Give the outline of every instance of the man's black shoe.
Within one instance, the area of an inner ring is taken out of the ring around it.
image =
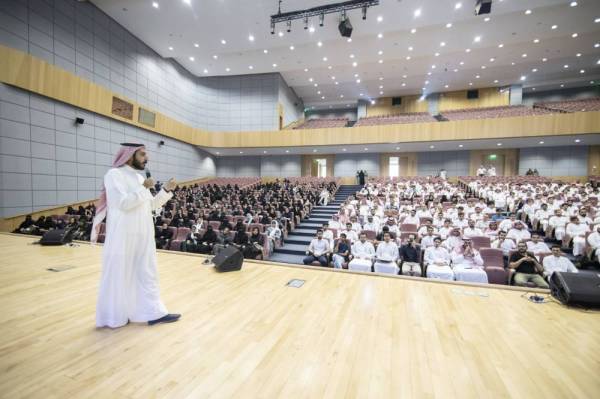
[[[176,322],[181,316],[181,314],[167,314],[161,318],[149,321],[148,320],[148,325],[152,325],[160,323],[169,323]]]

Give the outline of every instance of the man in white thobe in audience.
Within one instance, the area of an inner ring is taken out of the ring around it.
[[[568,218],[562,214],[561,209],[556,209],[554,215],[549,219],[548,226],[549,227],[554,229],[554,235],[557,240],[561,241],[566,233],[566,226],[568,222]]]
[[[348,241],[352,243],[358,240],[358,235],[356,231],[352,228],[352,223],[348,222],[347,224],[346,222],[346,228],[340,231],[339,230],[339,234],[343,233],[346,234]]]
[[[151,177],[145,178],[138,173],[145,169],[148,159],[145,148],[142,144],[122,143],[110,169],[104,177],[103,186],[93,222],[91,241],[96,242],[102,221],[106,218],[106,236],[103,250],[101,279],[96,312],[96,326],[115,328],[123,326],[131,322],[146,322],[150,325],[178,321],[180,314],[169,314],[160,298],[156,265],[156,247],[152,211],[158,209],[174,195],[170,192],[177,185],[173,179],[164,184],[156,196],[152,196],[149,189],[154,187],[155,182]]]
[[[475,221],[471,218],[468,222],[468,227],[464,228],[463,233],[463,238],[469,238],[469,239],[476,236],[484,236],[483,232],[479,229],[475,227]]]
[[[330,228],[329,230],[329,226],[328,222],[326,222],[322,224],[323,236],[323,238],[327,240],[329,242],[330,250],[331,251],[333,251],[335,237],[333,232]]]
[[[483,260],[479,252],[473,248],[470,239],[463,239],[463,245],[454,249],[451,255],[452,261],[452,267],[456,281],[462,281],[469,282],[488,283],[487,275],[483,268]]]
[[[516,250],[516,246],[515,242],[511,239],[507,237],[507,233],[501,230],[498,235],[497,239],[491,242],[491,248],[501,249],[503,251],[503,255],[508,258],[510,251]]]
[[[380,273],[398,274],[399,268],[397,264],[397,261],[399,257],[399,249],[396,243],[391,240],[391,234],[387,232],[383,235],[384,241],[380,242],[377,247],[374,268],[375,272]]]
[[[551,249],[553,255],[544,257],[543,264],[544,271],[543,273],[545,278],[549,280],[553,272],[567,272],[578,273],[578,270],[568,258],[561,254],[561,247],[558,245],[553,245]]]
[[[587,241],[591,248],[592,248],[591,259],[592,260],[597,260],[598,258],[598,250],[600,247],[600,224],[596,225],[596,230],[587,237]]]
[[[363,226],[363,230],[367,230],[376,232],[377,234],[379,231],[379,224],[374,222],[372,214],[367,217],[367,221]]]
[[[524,224],[520,221],[516,221],[513,228],[508,231],[507,238],[509,238],[515,241],[515,243],[516,243],[527,240],[531,238],[531,236],[530,232],[526,229],[525,228]]]
[[[544,253],[546,254],[551,252],[547,244],[543,241],[538,233],[533,233],[531,236],[531,240],[526,242],[527,247],[527,251],[532,252],[539,262],[540,254]]]
[[[430,278],[436,278],[446,280],[454,280],[454,273],[450,265],[451,258],[447,249],[441,246],[442,241],[440,237],[436,237],[434,240],[434,247],[429,247],[425,250],[424,259],[424,263],[427,269],[426,276]]]
[[[375,255],[375,250],[372,243],[367,240],[366,234],[361,233],[358,241],[353,243],[351,249],[351,253],[353,258],[350,262],[348,267],[350,271],[351,270],[370,272],[372,268],[372,261]]]
[[[573,248],[573,256],[580,256],[584,254],[586,243],[586,234],[590,232],[589,225],[581,223],[577,216],[573,216],[571,219],[571,223],[568,224],[566,228],[566,234],[572,238]]]

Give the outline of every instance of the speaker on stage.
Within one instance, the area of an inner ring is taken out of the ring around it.
[[[600,276],[596,273],[592,274],[584,273],[572,273],[554,272],[550,279],[550,288],[552,296],[565,305],[578,305],[588,307],[600,307]]]
[[[218,254],[211,260],[215,265],[216,269],[221,272],[237,271],[241,270],[242,265],[243,261],[243,255],[238,249],[233,246],[229,245],[218,252]]]
[[[56,230],[51,230],[45,233],[41,239],[40,242],[41,245],[61,245],[66,244],[72,242],[73,229],[54,229]]]

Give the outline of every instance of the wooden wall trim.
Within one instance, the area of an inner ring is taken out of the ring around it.
[[[375,126],[323,129],[306,129],[275,131],[233,132],[213,132],[188,126],[152,109],[156,114],[156,127],[152,128],[137,122],[137,111],[140,105],[130,99],[116,96],[134,104],[134,121],[123,119],[111,114],[110,104],[114,93],[101,86],[83,79],[35,57],[15,49],[0,45],[0,81],[60,101],[151,131],[191,144],[207,148],[239,148],[340,145],[465,140],[552,136],[578,134],[582,135],[600,133],[600,111],[563,114],[554,114],[492,119]]]

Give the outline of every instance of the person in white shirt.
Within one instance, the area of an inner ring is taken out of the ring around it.
[[[471,218],[468,222],[468,227],[466,227],[463,231],[463,238],[465,239],[469,239],[472,237],[479,236],[483,236],[483,232],[479,229],[475,227],[475,221]]]
[[[270,225],[267,229],[266,234],[267,232],[267,237],[270,243],[270,247],[269,249],[271,253],[273,252],[277,242],[281,239],[282,235],[282,232],[277,221],[273,220]]]
[[[462,229],[468,226],[469,221],[465,217],[464,213],[463,212],[459,212],[457,218],[453,220],[453,226],[457,228]]]
[[[400,231],[398,226],[399,225],[395,224],[395,220],[391,217],[389,217],[385,225],[388,229],[389,232],[393,233],[394,236],[398,236]]]
[[[517,243],[531,238],[531,236],[530,232],[526,229],[524,227],[523,223],[520,221],[516,221],[513,228],[508,231],[507,237],[514,240]]]
[[[355,217],[351,217],[350,222],[351,222],[352,230],[354,230],[357,234],[361,232],[363,229],[361,225],[358,221],[356,217],[354,216]]]
[[[346,222],[346,229],[340,231],[340,235],[342,233],[346,234],[347,239],[352,243],[358,240],[358,235],[356,231],[352,229],[352,223],[348,222],[347,224]]]
[[[302,260],[305,265],[311,265],[314,261],[318,261],[320,265],[326,267],[329,262],[328,258],[331,251],[330,250],[329,242],[323,238],[323,231],[319,229],[317,232],[317,237],[312,240],[306,253],[307,256]]]
[[[548,205],[546,203],[542,203],[540,209],[537,210],[534,215],[534,219],[539,223],[541,227],[544,232],[547,230],[549,219],[552,215],[551,211],[548,209]],[[536,227],[535,225],[534,228]]]
[[[493,194],[492,198],[494,202],[494,205],[496,209],[498,208],[505,209],[507,203],[506,199],[507,195],[506,192],[502,192],[498,187]]]
[[[384,235],[384,241],[379,243],[376,252],[376,259],[374,265],[375,272],[380,273],[398,274],[399,269],[397,262],[399,255],[399,249],[395,242],[391,240],[391,236],[389,232],[385,232]]]
[[[324,187],[320,194],[320,196],[319,203],[327,207],[330,196],[330,195],[329,191],[325,188]]]
[[[566,233],[566,225],[568,221],[567,217],[563,215],[561,209],[556,209],[554,215],[550,218],[548,223],[548,227],[554,228],[554,235],[557,240],[561,241]]]
[[[527,247],[527,251],[532,252],[539,262],[540,254],[544,253],[545,254],[551,252],[550,249],[546,243],[542,241],[540,235],[537,233],[533,233],[531,236],[531,240],[526,242]]]
[[[449,252],[453,251],[455,247],[460,246],[463,244],[463,240],[462,240],[460,231],[458,228],[454,228],[451,233],[448,237],[443,243],[443,245]]]
[[[582,224],[586,224],[590,227],[593,223],[592,219],[588,216],[587,215],[587,211],[585,208],[581,208],[578,215],[579,219]]]
[[[429,227],[433,227],[431,220],[427,219],[426,219],[424,224],[423,224],[418,228],[417,232],[417,236],[420,238],[427,234]]]
[[[427,234],[423,236],[420,242],[420,244],[422,248],[426,248],[434,245],[434,240],[436,236],[434,234],[434,227],[432,226],[428,226],[427,229]]]
[[[553,245],[551,249],[553,255],[544,257],[543,261],[544,277],[549,280],[553,272],[565,272],[578,273],[578,270],[569,259],[561,254],[561,249],[559,245]]]
[[[491,166],[489,167],[487,172],[488,176],[496,176],[496,170],[494,166]]]
[[[339,219],[339,215],[336,214],[332,216],[332,220],[330,221],[329,222],[329,227],[333,229],[340,230],[342,226],[338,219]]]
[[[516,222],[516,214],[512,213],[511,212],[508,219],[505,219],[501,221],[499,225],[499,229],[507,232],[511,230]]]
[[[349,264],[348,269],[358,271],[370,272],[372,268],[372,261],[375,255],[375,250],[372,243],[367,240],[366,234],[362,233],[361,232],[359,241],[357,241],[353,244],[351,249],[352,259]]]
[[[327,240],[329,243],[330,247],[330,251],[332,251],[333,250],[335,237],[333,231],[329,229],[329,226],[327,222],[326,222],[322,224],[323,236],[323,238]]]
[[[471,239],[463,239],[463,246],[456,247],[452,254],[452,267],[455,279],[458,281],[484,283],[488,283],[487,273],[483,270],[483,260],[479,252],[472,247]]]
[[[591,248],[592,248],[591,259],[593,261],[598,259],[599,252],[598,250],[600,247],[600,224],[596,225],[596,230],[587,237],[587,241]]]
[[[511,239],[507,237],[507,233],[503,231],[499,231],[498,238],[491,243],[491,248],[501,249],[506,260],[508,259],[509,253],[517,248],[515,242]]]
[[[192,226],[192,231],[194,234],[198,234],[200,231],[201,230],[206,228],[207,224],[202,218],[203,217],[199,216],[196,221]]]
[[[487,175],[487,171],[485,167],[482,164],[477,170],[477,176],[485,176]]]
[[[449,219],[445,219],[444,222],[443,226],[439,228],[438,233],[442,240],[446,240],[451,233],[454,228],[451,225],[451,220]]]
[[[367,221],[363,226],[363,230],[366,230],[373,231],[376,233],[380,232],[379,231],[379,224],[374,222],[373,218],[374,217],[370,215],[367,217]]]
[[[410,211],[410,215],[405,218],[402,222],[402,224],[415,224],[417,227],[420,223],[420,220],[418,216],[417,217],[416,212],[414,209]]]
[[[499,229],[498,224],[496,221],[490,221],[489,225],[486,230],[485,228],[484,235],[490,237],[490,239],[492,239],[496,238],[501,230]]]
[[[590,232],[590,227],[586,224],[580,223],[580,219],[576,216],[571,217],[571,223],[568,224],[566,228],[566,234],[572,238],[573,248],[573,256],[580,256],[584,254],[586,243],[586,234]]]
[[[434,247],[429,247],[425,250],[424,259],[424,263],[426,267],[426,276],[430,278],[436,278],[446,280],[454,280],[454,273],[452,269],[449,265],[451,260],[450,255],[446,248],[441,246],[441,238],[437,236],[434,240]]]

